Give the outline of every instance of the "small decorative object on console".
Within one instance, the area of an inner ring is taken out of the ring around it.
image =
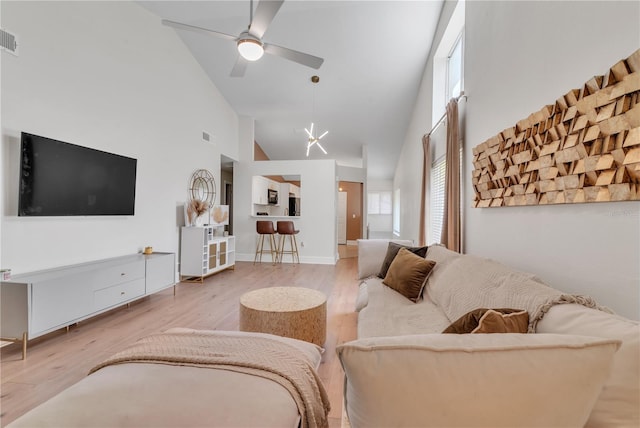
[[[213,207],[210,213],[209,225],[214,226],[223,226],[229,224],[229,205],[218,205]]]

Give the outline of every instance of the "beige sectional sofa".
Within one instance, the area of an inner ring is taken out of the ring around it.
[[[640,427],[640,323],[616,315],[587,297],[568,295],[546,285],[534,275],[517,271],[491,260],[452,252],[441,246],[429,247],[425,258],[436,262],[427,279],[422,298],[415,303],[387,286],[377,274],[387,253],[388,240],[359,240],[358,276],[362,279],[356,305],[358,312],[358,339],[340,346],[337,350],[345,372],[345,408],[352,426],[461,426],[494,427],[539,426]],[[477,308],[510,308],[526,310],[529,316],[529,334],[441,334],[443,330],[460,317]],[[394,241],[410,247],[411,241]]]

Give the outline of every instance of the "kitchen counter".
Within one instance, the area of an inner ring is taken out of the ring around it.
[[[252,215],[251,218],[270,220],[295,220],[300,219],[301,216],[287,216],[267,215]]]

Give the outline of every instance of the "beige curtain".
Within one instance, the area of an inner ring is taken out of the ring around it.
[[[447,125],[445,187],[444,206],[444,210],[441,239],[441,243],[449,249],[460,253],[461,245],[460,202],[460,141],[458,119],[458,98],[451,99],[446,107]]]
[[[429,134],[425,134],[422,139],[423,153],[422,187],[421,192],[420,212],[419,235],[419,245],[422,246],[426,245],[426,228],[427,206],[426,193],[429,185],[429,181],[431,164],[429,144],[430,144],[430,138]]]

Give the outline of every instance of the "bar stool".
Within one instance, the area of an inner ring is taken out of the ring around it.
[[[282,264],[283,254],[292,254],[292,263],[295,263],[296,258],[298,264],[300,263],[297,242],[295,235],[299,233],[299,230],[295,230],[293,221],[277,221],[277,232],[280,236],[280,240],[278,248],[278,261]],[[289,236],[290,250],[286,251],[284,248],[285,241],[287,236]]]
[[[273,221],[266,221],[260,220],[256,222],[256,229],[259,236],[254,259],[254,266],[257,260],[261,263],[262,254],[265,252],[271,253],[272,260],[272,264],[276,263],[278,259],[278,254],[275,237],[276,232],[273,225]],[[264,241],[267,234],[269,237],[269,249],[267,250],[264,249]]]

